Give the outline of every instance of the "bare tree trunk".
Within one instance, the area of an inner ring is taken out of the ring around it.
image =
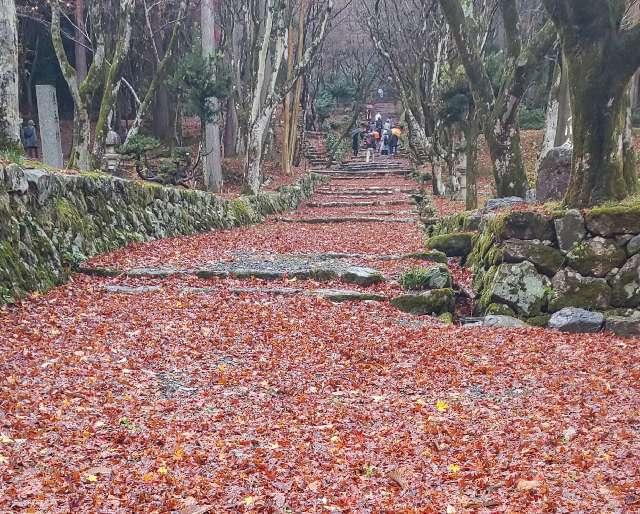
[[[76,26],[75,31],[75,40],[74,44],[75,56],[75,65],[77,78],[80,83],[86,78],[87,72],[87,62],[86,49],[83,43],[87,42],[87,38],[85,36],[86,29],[85,24],[84,0],[76,0],[75,7],[75,22]]]
[[[205,143],[203,151],[204,156],[203,161],[203,170],[204,182],[206,190],[213,192],[221,192],[223,183],[220,131],[219,118],[218,112],[220,107],[218,98],[213,97],[208,99],[210,110],[214,112],[214,116],[212,120],[206,122],[205,131]],[[215,21],[215,14],[212,0],[202,0],[201,5],[201,24],[202,52],[205,59],[214,56],[216,48]]]
[[[234,99],[232,94],[227,100],[223,140],[224,142],[224,153],[225,157],[232,157],[238,154],[237,144],[238,136],[238,118]]]
[[[7,142],[20,143],[19,85],[18,61],[18,33],[15,0],[0,0],[0,143]]]
[[[109,127],[108,122],[116,100],[118,88],[115,84],[119,83],[117,76],[121,65],[129,49],[131,34],[131,17],[135,0],[121,0],[121,13],[119,17],[120,22],[118,30],[116,43],[106,75],[104,85],[104,90],[100,104],[100,108],[95,127],[95,132],[93,148],[93,163],[96,168],[99,167],[104,153],[105,141]]]
[[[478,166],[478,138],[480,131],[479,121],[474,108],[469,116],[465,129],[466,151],[467,161],[466,184],[466,210],[472,210],[478,208],[477,188]]]

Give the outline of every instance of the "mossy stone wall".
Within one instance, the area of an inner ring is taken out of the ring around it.
[[[0,304],[11,302],[32,291],[44,291],[65,281],[74,267],[91,256],[119,248],[129,243],[197,233],[213,229],[253,224],[263,221],[266,215],[294,209],[312,193],[314,186],[323,180],[319,175],[309,174],[293,185],[281,187],[278,191],[226,200],[210,193],[129,181],[98,173],[67,175],[51,173],[41,170],[23,170],[15,164],[0,169]]]

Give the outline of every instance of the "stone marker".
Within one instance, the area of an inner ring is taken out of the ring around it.
[[[63,158],[59,122],[58,106],[55,87],[50,85],[36,85],[36,91],[39,120],[40,135],[42,146],[42,159],[43,163],[56,168],[63,168]]]

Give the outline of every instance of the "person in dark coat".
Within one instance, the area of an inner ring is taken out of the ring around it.
[[[352,141],[352,149],[354,157],[358,157],[360,147],[364,132],[366,128],[366,123],[362,127],[353,129],[351,133]]]
[[[33,120],[29,120],[26,126],[22,130],[22,134],[23,144],[28,157],[36,159],[38,158],[38,138],[36,129],[35,124]]]

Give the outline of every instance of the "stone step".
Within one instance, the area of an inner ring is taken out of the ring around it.
[[[106,268],[80,267],[78,271],[85,274],[111,277],[120,276],[135,278],[165,278],[181,276],[195,276],[201,278],[223,278],[277,280],[295,278],[303,280],[327,281],[338,280],[349,283],[365,286],[384,281],[384,276],[375,269],[354,265],[347,261],[326,259],[318,256],[272,255],[258,256],[240,258],[230,262],[214,262],[192,268],[154,267],[144,267],[125,270]]]
[[[407,189],[364,189],[338,189],[340,190],[333,189],[329,190],[325,189],[319,189],[315,192],[320,195],[343,196],[382,196],[396,194],[419,194],[419,192],[415,190]]]
[[[357,179],[361,178],[366,179],[374,179],[384,177],[399,176],[406,176],[406,173],[399,171],[388,171],[366,172],[344,172],[325,169],[325,170],[314,169],[312,172],[328,177],[332,180],[339,179]]]
[[[276,221],[288,223],[322,224],[341,223],[416,223],[418,219],[412,218],[388,218],[368,216],[347,216],[345,217],[332,217],[310,218],[276,218]]]
[[[410,200],[392,200],[388,201],[345,201],[323,202],[310,202],[306,204],[307,207],[314,208],[339,208],[362,207],[382,207],[384,206],[415,205],[415,202]]]
[[[246,287],[233,287],[227,290],[233,294],[267,294],[277,296],[290,296],[301,295],[322,298],[337,303],[352,301],[374,301],[381,302],[389,300],[386,295],[365,292],[347,289],[312,289],[290,288]],[[164,289],[159,286],[137,286],[115,285],[105,285],[101,289],[107,293],[135,295],[143,294],[162,291]],[[194,294],[206,294],[217,293],[223,290],[222,288],[210,287],[188,287],[179,289],[181,293]]]

